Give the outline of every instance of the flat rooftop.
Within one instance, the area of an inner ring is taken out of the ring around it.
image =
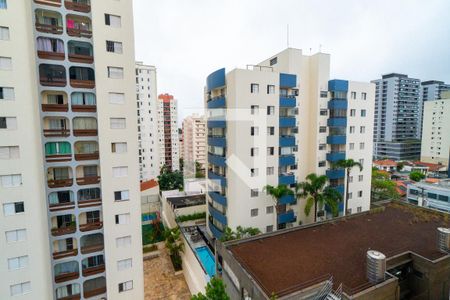
[[[279,296],[283,296],[310,286],[321,278],[333,276],[333,280],[336,285],[342,284],[350,290],[369,284],[366,278],[366,252],[370,249],[376,250],[385,254],[387,258],[410,251],[432,260],[442,257],[446,255],[437,250],[437,227],[449,227],[449,218],[442,213],[397,202],[391,202],[371,211],[342,218],[330,222],[300,227],[280,233],[267,234],[260,237],[228,244],[227,248],[244,269],[248,272],[268,296],[273,292]]]

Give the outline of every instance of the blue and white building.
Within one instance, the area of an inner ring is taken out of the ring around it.
[[[447,212],[450,212],[450,179],[446,179],[435,183],[420,182],[408,185],[407,190],[407,198],[408,202],[414,204]]]

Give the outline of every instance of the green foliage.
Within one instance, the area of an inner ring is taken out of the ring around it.
[[[357,162],[352,159],[343,159],[345,160],[340,160],[333,164],[333,168],[343,168],[347,170],[348,171],[355,167],[358,167],[360,170],[361,172],[363,169],[363,165],[358,162]]]
[[[206,217],[206,212],[202,212],[198,213],[195,213],[187,215],[182,215],[177,217],[176,220],[178,222],[183,222],[192,220],[205,219]]]
[[[181,233],[179,227],[175,227],[177,228],[170,229],[166,229],[164,233],[165,240],[166,240],[165,244],[167,249],[168,249],[172,262],[174,266],[175,270],[181,270],[182,266],[181,253],[185,252],[184,251],[184,243],[182,242],[180,237]]]
[[[237,226],[236,231],[233,231],[231,228],[227,227],[225,228],[224,233],[221,239],[222,242],[239,239],[261,234],[261,232],[258,228]]]
[[[273,291],[270,297],[270,300],[276,300],[279,298],[277,296]]]
[[[142,225],[142,237],[143,245],[146,245],[155,243],[164,240],[164,234],[163,236],[164,227],[163,225],[160,221],[157,226],[160,228],[155,230],[155,225],[151,224],[148,224]]]
[[[399,162],[397,165],[397,171],[401,172],[400,171],[404,168],[404,163],[403,162]]]
[[[170,172],[166,166],[161,167],[161,173],[158,177],[158,181],[159,185],[161,191],[170,190],[176,190],[174,189],[182,190],[183,188],[183,172],[179,171]]]
[[[206,290],[206,295],[199,293],[196,295],[191,296],[191,300],[230,300],[230,297],[227,295],[225,290],[226,286],[220,278],[214,277],[207,283]]]
[[[391,199],[398,199],[400,196],[397,190],[397,186],[394,182],[390,180],[390,176],[384,172],[377,170],[373,170],[372,173],[371,190],[372,200],[375,201]]]
[[[418,182],[425,178],[426,176],[422,173],[419,171],[413,171],[409,174],[409,178],[414,181],[417,182]]]
[[[279,201],[283,196],[291,195],[295,194],[294,193],[290,188],[285,185],[279,185],[275,187],[270,185],[266,185],[264,188],[264,190],[266,190],[269,195],[271,195],[274,200],[276,205],[278,205]]]
[[[202,167],[200,163],[196,161],[195,164],[195,178],[205,178],[204,169],[202,169]]]

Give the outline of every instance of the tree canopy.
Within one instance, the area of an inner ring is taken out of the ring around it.
[[[414,181],[417,182],[418,182],[425,178],[426,177],[422,172],[418,171],[413,171],[409,174],[409,178]]]
[[[230,298],[227,294],[225,290],[226,286],[220,278],[214,277],[207,283],[206,289],[205,287],[206,292],[205,294],[199,293],[197,295],[193,295],[190,300],[230,300]]]
[[[180,171],[171,171],[165,166],[161,168],[161,173],[158,177],[158,181],[159,185],[161,191],[170,190],[176,190],[174,189],[182,190],[183,188],[183,173]]]

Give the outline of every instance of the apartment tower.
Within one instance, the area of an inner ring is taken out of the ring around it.
[[[373,84],[329,79],[330,55],[322,53],[306,56],[298,49],[289,48],[257,65],[250,65],[245,69],[235,69],[227,73],[223,68],[208,75],[205,91],[205,104],[208,109],[207,127],[208,131],[208,228],[213,237],[220,238],[227,226],[234,229],[238,226],[259,228],[263,233],[312,222],[314,218],[313,212],[307,216],[304,212],[305,199],[298,200],[293,196],[287,195],[280,199],[278,207],[264,189],[266,185],[286,185],[292,188],[310,173],[328,176],[328,184],[345,195],[346,170],[333,168],[332,163],[342,159],[351,158],[362,163],[364,170],[353,169],[351,173],[348,208],[349,213],[368,210],[370,205],[370,193],[374,92]],[[331,215],[329,209],[320,207],[317,215],[321,220]],[[339,207],[341,215],[345,209],[342,201]]]
[[[186,117],[183,121],[183,129],[184,141],[182,150],[184,159],[184,163],[191,163],[195,165],[195,163],[199,163],[202,169],[204,169],[206,165],[206,137],[206,119],[204,116],[200,116],[196,114]]]
[[[160,166],[166,166],[171,171],[179,170],[179,144],[177,120],[177,100],[173,96],[166,93],[158,96],[159,103],[158,112],[158,127],[160,143]]]
[[[0,255],[3,262],[0,268],[0,299],[7,299],[14,296],[26,299],[143,299],[143,277],[140,217],[139,173],[136,116],[134,105],[135,92],[133,22],[132,4],[128,1],[77,1],[43,0],[25,1],[1,0],[0,5],[0,197],[2,208],[0,216]]]
[[[140,175],[140,181],[147,181],[156,178],[159,174],[160,168],[159,157],[158,126],[158,110],[156,74],[155,66],[145,65],[141,62],[136,62],[136,90],[137,112],[137,120],[139,153]]]

